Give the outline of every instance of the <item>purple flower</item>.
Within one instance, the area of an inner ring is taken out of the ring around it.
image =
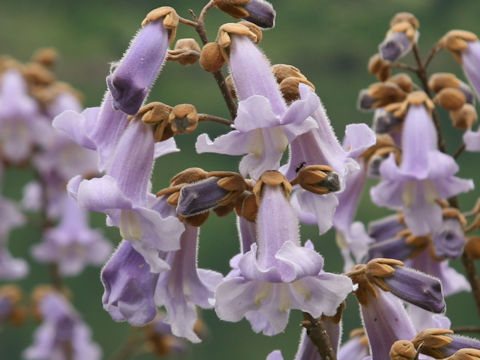
[[[138,120],[129,125],[120,140],[117,147],[110,166],[105,177],[82,181],[81,177],[74,177],[69,184],[69,192],[78,199],[79,206],[94,211],[103,212],[108,215],[107,224],[119,227],[122,238],[132,242],[133,247],[143,255],[154,273],[169,268],[163,259],[158,258],[158,251],[170,251],[179,249],[179,239],[184,227],[166,203],[163,198],[157,198],[149,192],[150,184],[150,178],[154,161],[154,142],[151,128]]]
[[[252,244],[250,249],[237,260],[238,271],[234,272],[219,285],[216,291],[216,301],[215,308],[218,316],[223,320],[236,322],[245,317],[249,320],[254,330],[269,335],[274,335],[284,330],[288,321],[290,309],[298,309],[308,312],[315,318],[325,314],[331,316],[335,314],[338,306],[352,290],[351,280],[344,276],[323,272],[323,258],[313,250],[313,246],[310,241],[302,248],[298,232],[298,220],[287,198],[280,186],[264,185],[262,197],[257,217],[257,237],[256,244]]]
[[[80,209],[75,201],[66,195],[64,199],[63,214],[60,224],[57,227],[47,230],[44,236],[43,242],[33,247],[33,256],[37,261],[57,264],[62,275],[70,276],[79,274],[87,264],[96,265],[102,265],[112,250],[110,243],[102,236],[100,232],[89,228],[87,214],[86,210]]]
[[[54,359],[62,360],[75,359],[73,360],[88,359],[95,360],[101,358],[101,350],[99,346],[91,341],[91,331],[83,322],[80,317],[62,295],[55,293],[48,293],[42,298],[39,304],[39,312],[43,319],[43,323],[36,331],[34,337],[34,343],[24,351],[23,356],[29,360],[41,360]]]
[[[145,261],[142,255],[137,252],[128,241],[123,240],[103,269],[101,275],[101,279],[105,289],[102,299],[104,309],[107,310],[115,321],[128,321],[131,325],[138,326],[142,326],[152,321],[157,313],[157,308],[154,301],[154,296],[155,288],[158,278],[158,274],[152,273],[149,266]]]
[[[99,169],[104,170],[108,167],[112,156],[121,136],[125,130],[128,124],[127,114],[113,108],[113,99],[111,94],[108,90],[105,95],[101,107],[87,108],[80,113],[72,110],[67,110],[56,117],[53,121],[53,126],[62,132],[73,141],[82,146],[88,149],[97,150],[99,161]]]
[[[344,270],[348,271],[356,264],[360,263],[366,255],[368,251],[368,246],[374,241],[367,235],[363,222],[353,222],[360,197],[364,187],[366,179],[366,172],[364,159],[359,160],[360,169],[354,172],[347,178],[344,191],[337,195],[339,204],[333,217],[333,224],[337,232],[337,243],[340,245],[342,254],[345,260]]]
[[[129,48],[122,59],[113,66],[112,72],[107,78],[107,84],[114,100],[114,107],[128,114],[135,115],[141,106],[163,65],[168,50],[169,38],[168,30],[163,26],[163,18],[147,24],[140,30],[132,41]]]
[[[412,46],[412,42],[405,32],[391,32],[379,46],[379,52],[382,58],[391,62],[395,62],[400,58],[406,55],[410,50]]]
[[[369,341],[371,354],[373,360],[384,360],[389,358],[390,349],[393,343],[398,340],[412,340],[415,336],[416,332],[407,314],[401,301],[392,294],[379,289],[377,289],[377,296],[369,296],[367,305],[361,305],[361,314],[363,322]]]
[[[467,46],[462,52],[461,56],[463,64],[463,68],[468,79],[475,90],[479,99],[480,97],[480,41],[469,41]]]
[[[432,119],[423,105],[410,105],[405,121],[402,136],[402,163],[398,167],[392,154],[382,163],[380,170],[383,179],[381,183],[371,189],[371,198],[377,205],[397,209],[402,208],[407,225],[414,235],[425,235],[433,232],[441,226],[442,220],[442,212],[440,206],[436,203],[436,199],[445,199],[470,190],[474,187],[472,180],[463,180],[453,176],[458,171],[458,167],[453,158],[437,150],[437,138]]]
[[[264,0],[251,0],[246,4],[244,5],[244,9],[248,12],[249,16],[244,18],[244,19],[257,25],[264,28],[273,28],[275,25],[275,11],[270,3]]]
[[[444,218],[441,227],[432,235],[432,240],[434,247],[434,253],[436,257],[441,259],[448,258],[452,259],[457,258],[462,254],[466,239],[462,224],[460,222],[457,218]]]
[[[440,279],[443,289],[444,295],[449,296],[462,291],[470,291],[471,289],[470,285],[463,275],[459,273],[448,264],[448,260],[438,261],[431,256],[428,248],[424,250],[417,256],[407,261],[405,265]]]
[[[340,144],[334,132],[329,119],[321,102],[312,115],[319,127],[311,130],[297,137],[290,145],[290,158],[288,163],[282,170],[288,180],[293,180],[296,176],[298,166],[302,164],[309,165],[328,165],[339,175],[342,191],[345,187],[345,180],[358,170],[359,166],[355,159],[376,142],[375,133],[364,124],[347,125],[344,146]],[[338,203],[337,195],[332,193],[323,195],[313,194],[300,188],[294,191],[292,203],[301,221],[310,224],[317,224],[321,235],[332,226],[332,218]],[[307,86],[300,86],[300,92],[302,100],[307,96],[316,96]]]
[[[350,338],[346,343],[342,345],[337,354],[338,360],[364,360],[370,353],[369,349],[368,338],[365,336],[364,331],[359,332],[357,329],[356,331],[351,333]]]
[[[315,127],[315,122],[309,117],[318,106],[318,99],[311,91],[304,98],[293,103],[287,108],[270,68],[268,61],[265,57],[249,38],[233,35],[230,50],[230,66],[238,97],[240,101],[237,116],[234,122],[234,130],[211,141],[207,134],[203,134],[198,137],[196,145],[197,153],[212,152],[233,155],[249,154],[242,158],[239,166],[242,176],[250,175],[253,179],[257,179],[265,171],[279,168],[281,158],[289,143],[297,136]]]
[[[193,329],[197,320],[197,314],[196,305],[205,309],[212,308],[214,304],[214,291],[216,287],[222,280],[222,275],[214,271],[209,270],[197,269],[197,245],[199,228],[188,225],[185,225],[185,230],[182,235],[180,240],[181,246],[180,250],[170,252],[165,255],[165,259],[170,266],[171,270],[160,273],[155,292],[155,302],[157,306],[164,306],[166,310],[167,314],[165,322],[171,325],[172,333],[177,336],[186,338],[195,343],[200,342],[200,339]]]
[[[3,73],[0,79],[0,142],[2,149],[2,156],[9,161],[15,163],[19,163],[27,159],[33,146],[39,142],[42,138],[48,137],[50,127],[47,120],[41,114],[36,102],[27,94],[27,85],[20,72],[14,69],[9,69]],[[42,133],[42,137],[37,135]]]

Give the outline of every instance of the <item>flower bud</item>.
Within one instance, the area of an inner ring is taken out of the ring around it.
[[[454,354],[458,351],[465,348],[480,350],[480,341],[470,338],[453,334],[453,330],[441,329],[425,329],[417,334],[417,336],[411,341],[417,349],[421,345],[421,353],[438,359],[439,358],[443,359]]]
[[[195,107],[190,104],[180,104],[173,107],[173,108],[169,115],[168,121],[172,130],[176,134],[188,134],[193,132],[196,128],[198,124],[198,114]]]
[[[444,360],[480,360],[480,350],[467,348],[465,348],[457,351],[456,353],[449,357]]]
[[[392,103],[397,103],[402,101],[406,98],[406,94],[397,84],[392,82],[387,81],[385,82],[381,82],[375,83],[370,85],[368,89],[365,89],[360,92],[358,100],[357,105],[360,110],[364,110],[368,111],[374,109],[385,106]]]
[[[369,60],[368,66],[368,70],[372,75],[376,75],[377,77],[380,81],[384,81],[388,79],[390,77],[391,73],[390,63],[389,62],[382,59],[381,55],[377,53],[377,54],[373,55]]]
[[[384,134],[389,133],[396,129],[399,125],[403,123],[403,119],[395,116],[392,112],[385,111],[385,108],[379,108],[375,110],[373,122],[372,127],[374,131],[378,134]]]
[[[52,67],[57,61],[59,56],[57,51],[53,48],[43,48],[38,50],[37,50],[32,57],[32,61],[40,64],[46,67]]]
[[[461,54],[468,46],[468,42],[473,42],[478,41],[478,37],[474,33],[462,30],[450,30],[439,42],[439,46],[449,51],[461,65],[462,63],[462,58]]]
[[[299,172],[296,178],[292,181],[292,185],[299,184],[303,188],[307,190],[316,194],[326,194],[331,192],[335,192],[340,190],[340,181],[337,173],[333,172],[333,169],[328,166],[322,165],[313,165],[302,168]]]
[[[223,56],[219,45],[215,42],[210,42],[205,45],[201,51],[200,58],[200,65],[205,71],[214,73],[220,71],[225,61],[224,56]]]
[[[444,88],[434,97],[433,101],[438,104],[442,107],[450,111],[455,111],[460,109],[466,102],[466,98],[463,92],[457,89],[453,88]]]
[[[458,218],[452,217],[448,217],[443,220],[442,225],[433,235],[432,240],[434,247],[434,258],[441,259],[449,258],[454,259],[460,256],[463,250],[464,245],[466,241],[462,225]]]
[[[383,59],[391,62],[395,62],[397,60],[401,57],[407,54],[411,50],[412,43],[408,36],[403,32],[391,32],[379,46],[379,51]]]
[[[250,192],[246,191],[240,195],[236,203],[235,207],[235,211],[237,215],[242,217],[251,222],[255,222],[257,216],[258,210],[258,206],[255,195]]]
[[[172,61],[178,61],[182,65],[191,65],[195,63],[199,60],[201,51],[200,47],[196,41],[191,38],[185,38],[183,39],[179,39],[176,43],[174,50],[169,51],[168,54],[167,60]]]
[[[280,84],[280,89],[284,98],[287,103],[290,103],[299,99],[300,99],[299,86],[300,82],[310,86],[314,91],[315,89],[314,85],[307,80],[302,78],[294,77],[288,77],[283,80]]]
[[[274,27],[275,19],[275,12],[271,4],[263,0],[216,0],[215,2],[217,7],[231,16],[235,18],[242,18],[255,24],[263,28],[270,28]]]
[[[395,75],[388,78],[388,81],[397,84],[401,89],[407,93],[409,93],[413,91],[413,82],[411,78],[408,74],[403,73],[399,73]]]
[[[453,126],[459,129],[471,129],[478,119],[478,115],[476,109],[472,104],[466,103],[459,109],[455,111],[450,111],[449,114],[452,121]]]
[[[410,341],[404,340],[399,340],[394,343],[391,348],[390,353],[390,359],[393,360],[414,360],[416,356],[416,350],[414,346]]]
[[[299,69],[294,66],[285,64],[276,64],[270,67],[276,79],[278,84],[281,84],[282,81],[290,77],[293,77],[306,80],[308,79],[303,75]]]
[[[166,140],[174,135],[173,131],[169,125],[169,116],[172,111],[172,107],[168,105],[158,102],[153,102],[148,104],[147,104],[140,108],[137,114],[138,117],[140,117],[142,122],[153,125],[154,129],[154,138],[155,142],[158,142]]]

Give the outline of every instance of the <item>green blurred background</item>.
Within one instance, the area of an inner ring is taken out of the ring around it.
[[[358,91],[376,80],[366,72],[367,61],[382,40],[392,16],[399,11],[412,11],[421,22],[420,50],[425,57],[437,39],[450,29],[461,28],[480,34],[480,1],[476,0],[306,0],[284,1],[273,3],[277,11],[276,29],[265,32],[261,46],[273,63],[286,63],[298,66],[315,86],[326,107],[339,138],[343,137],[345,125],[354,122],[371,122],[371,113],[358,113],[355,106]],[[156,7],[166,5],[174,6],[181,16],[188,17],[188,9],[193,9],[198,13],[205,2],[197,0],[169,1],[135,1],[1,0],[0,15],[0,54],[8,54],[22,61],[27,61],[36,48],[54,46],[62,56],[56,71],[58,77],[85,93],[85,106],[98,106],[105,90],[105,77],[109,69],[109,62],[120,59],[147,12]],[[286,360],[293,358],[298,342],[301,317],[298,311],[293,311],[286,333],[271,337],[254,334],[246,320],[235,324],[218,321],[213,311],[204,311],[202,315],[209,329],[209,336],[202,344],[191,346],[185,359],[263,359],[272,350],[281,349]],[[200,112],[229,117],[213,78],[197,65],[185,68],[176,63],[167,63],[150,96],[150,101],[161,101],[168,104],[193,103]],[[102,347],[106,359],[124,343],[129,333],[129,325],[115,323],[102,308],[101,299],[102,290],[98,268],[89,268],[79,276],[65,281],[74,294],[74,303],[92,329],[94,338]],[[193,145],[197,134],[208,131],[212,137],[226,131],[221,125],[201,124],[193,136],[178,137],[177,142],[182,151],[157,161],[154,179],[154,190],[166,186],[170,177],[187,167],[199,166],[209,170],[236,170],[239,159],[211,154],[195,155]],[[221,219],[212,216],[202,229],[199,265],[227,273],[229,258],[238,251],[238,240],[233,216]],[[37,325],[31,319],[21,328],[6,326],[0,330],[0,359],[21,359],[20,353],[32,340],[32,332]],[[304,239],[310,238],[326,259],[326,270],[338,272],[342,271],[342,261],[336,248],[332,230],[320,238],[314,227],[304,227],[301,232]],[[479,324],[473,301],[469,294],[458,294],[448,299],[448,312],[455,325],[472,325]],[[42,237],[36,228],[18,229],[11,234],[10,246],[14,255],[31,260],[29,248]],[[6,174],[3,191],[7,197],[21,199],[21,188],[33,175],[28,169],[15,169]],[[27,292],[40,282],[50,282],[46,266],[32,264],[29,276],[20,282]],[[430,71],[449,71],[463,77],[461,70],[449,54],[441,53],[433,60]],[[387,210],[373,207],[366,191],[357,215],[360,220],[368,221],[387,214]],[[466,153],[461,156],[460,176],[478,179],[478,155]],[[452,128],[446,114],[441,111],[443,129],[447,139],[447,148],[451,154],[459,146],[461,132]],[[209,38],[214,39],[219,25],[232,19],[214,8],[207,16]],[[346,336],[352,328],[360,326],[357,306],[350,296],[344,319]],[[459,197],[462,209],[470,209],[478,195],[477,191]],[[192,28],[181,26],[177,37],[197,37]],[[116,244],[120,238],[116,229],[106,229],[105,233]],[[92,215],[93,225],[104,226],[104,215]],[[153,359],[152,355],[144,354],[134,359]],[[412,63],[410,55],[404,62]]]

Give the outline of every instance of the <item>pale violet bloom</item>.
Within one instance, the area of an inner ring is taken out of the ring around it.
[[[163,18],[150,22],[140,29],[130,44],[130,46],[121,60],[113,65],[112,72],[106,79],[108,87],[113,97],[113,104],[115,108],[120,110],[127,114],[135,115],[141,106],[148,94],[164,63],[168,49],[169,41],[169,35],[168,31],[163,24]]]
[[[230,51],[230,66],[238,97],[240,101],[236,118],[234,122],[234,130],[211,141],[207,134],[203,134],[198,137],[196,145],[197,153],[212,152],[233,155],[247,155],[242,158],[239,166],[241,175],[257,179],[264,172],[268,170],[275,170],[279,168],[281,158],[289,143],[297,136],[308,131],[316,126],[315,121],[309,117],[319,105],[317,97],[311,92],[303,99],[293,103],[287,108],[271,70],[267,59],[248,37],[233,35]]]
[[[302,165],[328,165],[339,175],[341,191],[345,190],[345,181],[359,170],[359,165],[355,159],[376,142],[376,137],[372,130],[365,124],[351,124],[346,127],[344,145],[341,145],[335,134],[325,109],[321,103],[312,115],[319,127],[311,130],[297,137],[290,145],[290,158],[288,164],[281,170],[290,181],[296,177],[298,167]],[[331,193],[323,195],[315,194],[300,188],[294,190],[292,197],[292,203],[301,221],[308,224],[317,224],[320,234],[324,233],[332,226],[333,216],[338,203],[337,194]],[[314,96],[318,98],[308,87],[300,86],[300,92],[302,99],[308,96]]]
[[[26,82],[21,73],[14,69],[9,69],[2,74],[0,78],[0,144],[2,148],[2,157],[7,160],[14,163],[19,163],[26,160],[30,154],[33,146],[41,142],[43,138],[48,138],[51,128],[46,119],[40,112],[40,110],[35,100],[29,96]]]
[[[171,330],[173,335],[186,338],[192,342],[196,343],[201,341],[193,329],[198,318],[197,313],[196,306],[206,309],[214,307],[214,291],[217,285],[221,282],[223,278],[221,274],[211,270],[197,269],[197,247],[199,228],[188,225],[185,225],[185,230],[180,238],[181,246],[180,250],[170,252],[165,255],[165,260],[170,266],[171,270],[160,273],[155,292],[155,302],[157,306],[164,306],[166,310],[165,322],[171,325]]]
[[[245,317],[249,320],[254,331],[270,335],[278,334],[284,330],[288,321],[290,309],[297,309],[308,312],[314,317],[319,317],[323,314],[333,317],[339,305],[352,290],[351,280],[346,276],[323,272],[323,257],[315,252],[310,241],[301,247],[298,230],[298,220],[294,211],[280,186],[265,185],[257,217],[257,242],[251,245],[250,250],[238,257],[234,264],[237,268],[217,287],[215,309],[220,319],[235,322]]]
[[[8,248],[8,242],[9,232],[13,229],[21,226],[25,223],[25,219],[22,213],[18,209],[15,203],[0,196],[0,280],[13,280],[20,279],[26,276],[28,272],[28,264],[25,260],[12,257],[12,256]]]
[[[116,147],[121,136],[125,130],[128,124],[127,114],[113,108],[113,99],[111,93],[107,91],[100,107],[87,108],[81,112],[70,110],[65,111],[56,117],[53,121],[53,126],[57,129],[61,131],[74,142],[88,149],[97,150],[98,156],[98,164],[99,170],[104,170],[108,167]]]
[[[461,55],[463,66],[464,71],[470,83],[477,93],[477,97],[480,97],[480,41],[470,41],[472,42],[467,42],[468,46],[462,51]]]
[[[68,190],[77,199],[79,206],[94,211],[103,212],[108,215],[107,224],[119,227],[122,238],[131,242],[134,248],[144,256],[152,271],[156,273],[169,267],[158,255],[158,251],[166,251],[177,250],[180,246],[180,236],[184,227],[175,215],[169,209],[165,202],[150,193],[150,179],[154,162],[154,145],[152,129],[140,121],[133,121],[127,128],[120,140],[113,156],[112,163],[105,176],[83,181],[81,177],[74,177],[69,183]],[[161,211],[169,213],[162,215]]]
[[[112,246],[103,236],[98,230],[89,229],[88,220],[87,210],[79,208],[75,200],[65,194],[61,221],[57,227],[49,229],[44,233],[43,241],[33,247],[32,253],[34,258],[39,262],[54,263],[58,265],[59,272],[65,276],[71,276],[79,274],[86,265],[91,265],[98,266],[104,263],[106,259],[112,250]]]
[[[406,117],[402,134],[402,162],[398,167],[392,154],[383,162],[380,168],[382,179],[381,183],[371,189],[371,198],[375,204],[393,209],[402,209],[408,228],[416,235],[425,235],[433,232],[442,225],[442,210],[435,200],[448,198],[473,189],[473,181],[460,179],[454,176],[459,169],[454,159],[450,156],[440,152],[437,148],[437,137],[432,119],[423,105],[410,105]]]
[[[102,352],[98,344],[94,343],[91,338],[91,332],[87,325],[83,322],[79,315],[72,307],[62,295],[53,292],[43,296],[39,303],[39,313],[42,318],[42,324],[36,331],[34,335],[34,343],[24,351],[23,357],[28,360],[45,360],[49,359],[62,360],[78,360],[82,359],[97,360],[101,360]]]

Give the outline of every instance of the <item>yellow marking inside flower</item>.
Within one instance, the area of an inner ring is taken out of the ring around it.
[[[278,153],[283,153],[287,147],[289,143],[287,138],[281,127],[275,127],[271,129],[270,130],[270,134],[268,134],[272,137],[272,141]]]
[[[438,197],[438,196],[434,183],[430,180],[426,180],[424,183],[425,195],[426,199],[430,204],[434,204],[436,201]]]
[[[304,296],[306,301],[310,300],[312,296],[312,295],[309,289],[301,280],[298,280],[294,282],[293,281],[292,285],[295,291],[301,295]]]
[[[256,129],[258,130],[255,130],[253,135],[251,138],[248,150],[250,154],[251,153],[257,158],[261,157],[262,153],[263,155],[264,144],[262,130],[260,129]]]
[[[256,305],[260,305],[262,301],[268,298],[272,292],[273,284],[268,282],[265,282],[258,288],[255,296],[255,300],[254,300]]]
[[[134,211],[130,210],[121,210],[120,227],[120,233],[122,237],[127,240],[133,239],[139,241],[142,239],[143,233],[140,220],[138,216]]]
[[[408,181],[405,186],[402,195],[402,200],[406,207],[411,207],[414,201],[414,197],[416,192],[416,184],[412,181]]]
[[[280,312],[285,313],[291,308],[290,294],[289,289],[289,285],[287,284],[281,284],[277,285],[279,288],[278,300],[278,304]]]

